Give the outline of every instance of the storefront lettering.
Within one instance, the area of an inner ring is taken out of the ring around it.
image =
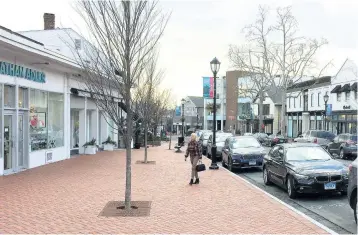
[[[343,106],[343,109],[350,109],[350,106]]]
[[[44,72],[37,71],[29,68],[25,68],[22,66],[0,61],[0,74],[5,75],[22,78],[32,81],[41,83],[45,83],[46,81],[46,77]]]

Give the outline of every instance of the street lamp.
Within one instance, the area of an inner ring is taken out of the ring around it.
[[[214,76],[214,95],[213,100],[214,98],[213,107],[213,144],[211,150],[211,156],[212,162],[210,167],[209,168],[209,169],[214,170],[220,169],[219,168],[216,161],[217,148],[216,143],[216,77],[218,72],[220,68],[220,64],[221,64],[216,57],[210,62],[210,66]]]
[[[199,109],[197,106],[196,120],[196,129],[199,130]]]
[[[182,108],[182,141],[184,141],[184,120],[185,122],[184,115],[184,106],[185,102],[186,102],[184,98],[181,100]]]
[[[328,92],[326,92],[326,93],[323,98],[324,98],[325,107],[324,120],[324,130],[328,130],[327,129],[326,125],[327,126],[326,122],[327,118],[327,103],[329,99]]]

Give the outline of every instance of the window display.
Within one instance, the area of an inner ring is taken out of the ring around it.
[[[37,90],[31,90],[30,93],[30,135],[31,151],[41,150],[47,148],[47,138],[48,140],[47,125],[48,97],[48,93],[43,91]]]
[[[54,93],[50,92],[49,94],[48,115],[48,148],[53,148],[60,147],[64,146],[64,95],[60,93]]]

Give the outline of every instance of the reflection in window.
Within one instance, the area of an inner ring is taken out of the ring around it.
[[[31,151],[41,150],[42,149],[46,149],[47,147],[48,134],[47,131],[47,113],[48,105],[47,101],[48,101],[47,93],[39,90],[31,90],[30,93],[30,131],[31,147]]]
[[[337,93],[337,101],[340,102],[341,100],[341,93]]]
[[[15,87],[13,86],[5,85],[4,88],[4,107],[11,108],[15,108]]]
[[[49,94],[48,117],[48,148],[53,148],[60,147],[64,146],[64,98],[63,94],[59,93],[54,93],[50,92]]]
[[[19,86],[18,93],[18,107],[21,108],[28,108],[27,99],[28,89],[20,87]]]

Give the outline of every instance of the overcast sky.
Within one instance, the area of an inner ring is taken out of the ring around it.
[[[292,5],[293,12],[299,23],[300,35],[318,39],[322,37],[326,38],[330,43],[318,55],[319,62],[323,65],[333,59],[334,66],[329,69],[326,75],[334,75],[347,57],[353,60],[357,63],[358,59],[358,0],[303,0],[289,1],[279,0],[275,1],[267,0],[187,1],[162,1],[161,6],[165,12],[171,11],[172,15],[161,43],[160,66],[167,72],[163,86],[171,88],[177,100],[188,95],[202,95],[202,76],[211,76],[209,63],[213,57],[217,57],[222,63],[219,75],[225,75],[226,70],[231,69],[227,56],[229,44],[243,44],[244,40],[241,30],[244,26],[255,21],[259,4],[267,4],[273,11],[276,7]],[[0,25],[15,31],[21,31],[43,29],[43,13],[47,12],[56,14],[56,27],[70,27],[76,30],[82,25],[76,13],[71,6],[72,1],[62,0],[13,0],[11,1],[1,1]]]

